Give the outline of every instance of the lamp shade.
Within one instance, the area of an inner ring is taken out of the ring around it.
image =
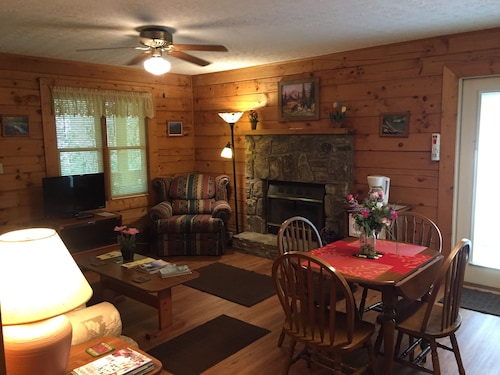
[[[36,322],[63,314],[87,302],[92,295],[92,290],[73,258],[55,230],[46,228],[31,228],[6,233],[0,236],[0,294],[2,321],[2,325],[12,325]]]
[[[148,59],[144,61],[144,67],[146,71],[155,75],[161,75],[166,73],[170,70],[171,66],[170,62],[164,59],[163,57],[159,56],[153,56]]]
[[[218,113],[221,118],[226,122],[230,124],[234,124],[240,119],[243,114],[243,112],[224,112],[222,113]]]
[[[231,144],[229,141],[227,144],[221,152],[220,156],[224,158],[232,158],[233,155],[232,150]]]

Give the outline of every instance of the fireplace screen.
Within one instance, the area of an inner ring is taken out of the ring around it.
[[[266,213],[267,229],[268,233],[277,234],[282,222],[287,219],[294,216],[302,216],[307,218],[320,230],[324,227],[325,223],[324,205],[325,189],[325,184],[319,184],[292,182],[276,181],[268,181],[266,203]]]

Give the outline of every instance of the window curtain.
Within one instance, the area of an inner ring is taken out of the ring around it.
[[[73,116],[95,116],[99,117],[106,116],[127,117],[150,118],[154,118],[154,113],[152,97],[151,93],[93,89],[55,86],[51,88],[53,98],[54,114],[58,116],[68,115]]]

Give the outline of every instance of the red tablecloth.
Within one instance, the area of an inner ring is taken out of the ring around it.
[[[427,248],[410,244],[398,243],[398,251],[396,254],[396,243],[391,241],[377,240],[377,252],[382,253],[382,257],[378,259],[367,259],[359,258],[354,256],[359,250],[359,241],[349,242],[341,240],[311,251],[312,254],[317,256],[326,261],[343,274],[370,279],[374,279],[388,271],[400,274],[405,274],[411,271],[428,260],[430,256],[418,254]]]

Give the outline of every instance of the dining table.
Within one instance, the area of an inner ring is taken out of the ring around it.
[[[365,286],[381,292],[382,300],[381,326],[383,330],[383,341],[384,345],[383,354],[384,358],[383,362],[384,374],[393,374],[395,325],[396,319],[396,305],[398,298],[417,299],[424,295],[430,287],[434,278],[438,271],[443,258],[438,250],[422,246],[388,240],[376,240],[376,251],[380,256],[375,259],[359,256],[359,239],[354,237],[348,237],[341,240],[336,241],[311,251],[310,253],[326,261],[342,274],[348,282]]]

